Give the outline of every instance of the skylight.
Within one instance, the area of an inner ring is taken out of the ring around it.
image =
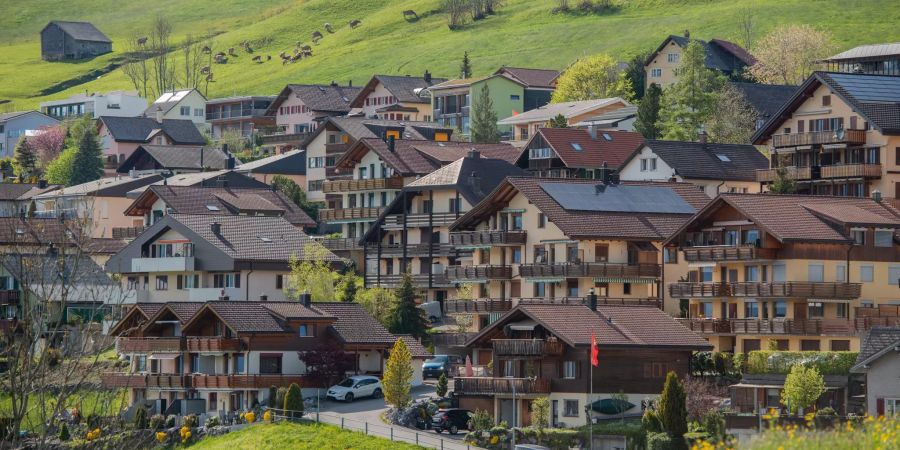
[[[720,161],[725,162],[731,162],[731,161],[726,155],[720,154],[716,154],[716,155]]]
[[[264,242],[267,243],[271,243],[272,241],[272,239],[271,238],[259,236],[259,239]]]
[[[607,133],[603,133],[602,135],[605,140],[608,141],[612,141],[613,139],[611,135]]]
[[[213,205],[206,205],[206,208],[210,211],[220,211],[220,210],[217,206]]]
[[[580,152],[584,149],[582,147],[579,143],[575,143],[573,142],[571,143],[570,143],[572,148],[576,151]]]

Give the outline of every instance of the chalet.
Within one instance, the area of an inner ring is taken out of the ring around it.
[[[826,66],[828,71],[851,73],[860,73],[880,75],[900,75],[900,43],[884,43],[858,46],[832,56],[822,61]]]
[[[0,157],[9,157],[13,156],[15,147],[19,140],[25,137],[39,133],[42,128],[55,126],[60,123],[57,119],[36,111],[19,111],[0,114]]]
[[[678,78],[677,70],[680,64],[680,57],[691,41],[698,41],[704,48],[706,54],[705,63],[707,68],[720,72],[733,80],[738,81],[743,78],[744,69],[755,64],[756,60],[749,52],[735,43],[719,39],[704,41],[690,38],[690,34],[686,31],[683,36],[669,35],[645,61],[644,68],[647,88],[654,83],[664,88],[674,84]]]
[[[688,262],[689,271],[683,278],[669,277],[668,292],[673,299],[680,299],[684,324],[705,335],[718,351],[747,352],[776,346],[781,350],[800,351],[816,350],[859,351],[859,335],[871,326],[897,324],[896,307],[879,308],[896,300],[900,268],[900,248],[896,236],[900,223],[900,212],[884,200],[821,196],[738,194],[721,194],[671,235],[665,243],[667,253],[672,255],[666,265]]]
[[[365,250],[363,271],[366,286],[397,286],[402,273],[410,272],[424,299],[441,301],[455,297],[455,286],[447,276],[447,268],[464,269],[471,264],[472,249],[458,249],[450,242],[449,225],[478,203],[508,176],[526,176],[525,172],[506,160],[485,158],[476,150],[470,150],[467,155],[428,174],[406,185],[396,197],[391,194],[391,200],[361,240]]]
[[[601,179],[603,170],[608,169],[612,171],[619,170],[622,165],[644,142],[643,136],[636,132],[604,130],[592,126],[585,128],[539,128],[525,145],[523,155],[518,164],[536,177],[565,178]]]
[[[168,214],[157,220],[107,262],[106,267],[109,272],[120,274],[125,287],[136,290],[140,302],[191,301],[205,301],[224,298],[234,300],[256,300],[261,298],[284,299],[289,297],[287,277],[290,273],[289,260],[293,257],[300,261],[315,258],[340,267],[342,261],[283,217],[260,215]]]
[[[130,360],[129,372],[102,374],[104,387],[130,389],[131,403],[151,403],[155,412],[169,414],[203,413],[208,414],[244,410],[269,401],[269,389],[297,383],[305,389],[325,388],[333,382],[304,364],[301,358],[302,353],[336,348],[347,353],[353,359],[351,373],[382,373],[385,361],[385,356],[398,338],[388,332],[357,303],[311,303],[307,294],[298,302],[276,302],[215,301],[204,303],[173,302],[135,305],[110,332],[117,337],[117,351]]]
[[[215,99],[211,99],[206,102],[206,121],[210,126],[211,135],[214,139],[218,139],[230,133],[236,133],[245,139],[249,139],[272,130],[275,126],[275,118],[265,115],[275,96],[241,96]]]
[[[309,201],[326,203],[330,208],[340,204],[340,195],[322,190],[326,180],[338,180],[348,178],[350,174],[339,174],[334,167],[336,162],[358,140],[364,138],[377,138],[385,140],[392,136],[395,140],[409,139],[428,140],[440,142],[454,140],[454,129],[445,127],[432,122],[387,121],[360,117],[328,117],[309,137],[304,146],[306,150],[307,194]]]
[[[245,215],[281,217],[300,228],[315,226],[315,222],[301,209],[282,193],[269,188],[180,186],[166,185],[149,185],[124,212],[125,216],[142,217],[145,228],[169,214]]]
[[[561,115],[565,118],[568,125],[572,125],[586,119],[603,113],[614,112],[622,108],[631,106],[629,102],[617,97],[568,102],[552,103],[508,117],[499,121],[498,125],[502,127],[513,127],[512,141],[527,141],[541,128],[550,126],[550,121]]]
[[[474,249],[472,266],[447,269],[448,277],[455,282],[475,284],[475,298],[518,303],[522,301],[563,302],[570,298],[580,303],[591,289],[607,303],[663,305],[661,286],[663,282],[661,243],[710,200],[694,186],[684,183],[629,182],[615,185],[609,181],[509,177],[469,211],[450,225],[450,241],[455,249]],[[673,276],[677,270],[672,269],[665,277]],[[666,304],[668,312],[677,309]]]
[[[157,118],[158,121],[167,119],[172,120],[187,120],[192,122],[199,131],[204,132],[208,132],[209,128],[206,122],[206,108],[207,98],[196,89],[185,89],[175,91],[165,92],[145,109],[143,116],[149,118]]]
[[[306,154],[305,150],[293,149],[280,154],[277,154],[246,163],[241,164],[235,169],[240,173],[245,174],[263,183],[271,183],[275,176],[281,176],[292,180],[302,188],[307,188],[306,175]]]
[[[900,76],[821,72],[815,72],[804,82],[772,118],[752,136],[752,144],[766,146],[770,156],[770,169],[757,171],[757,180],[768,187],[781,175],[796,181],[796,193],[864,197],[877,190],[886,198],[900,198],[900,122],[897,115],[900,110],[900,98],[893,94],[900,89]]]
[[[232,170],[239,162],[226,146],[220,148],[200,146],[181,146],[145,144],[137,147],[119,166],[116,171],[121,174],[136,172],[142,173],[149,172],[166,172],[173,173],[195,172],[215,170]]]
[[[141,117],[100,117],[97,122],[98,133],[103,147],[104,164],[106,169],[111,170],[115,169],[140,146],[146,144],[182,147],[194,147],[207,145],[204,137],[191,121],[176,119],[164,119],[160,115],[155,118]]]
[[[477,150],[485,157],[505,160],[513,164],[519,157],[522,151],[507,144],[478,144],[408,139],[395,139],[392,133],[387,140],[375,138],[364,138],[355,142],[334,165],[338,173],[350,174],[350,179],[323,182],[323,191],[327,193],[338,193],[342,196],[340,206],[319,210],[319,221],[331,224],[341,224],[344,237],[357,239],[367,232],[370,226],[399,193],[403,186],[466,155],[471,150]]]
[[[0,217],[13,217],[26,214],[31,207],[35,196],[53,191],[63,187],[60,185],[50,185],[45,180],[41,180],[37,183],[0,183]]]
[[[351,112],[351,103],[359,94],[362,88],[349,86],[341,86],[334,83],[328,85],[313,85],[291,84],[287,85],[272,102],[265,115],[274,117],[277,130],[274,134],[263,136],[263,144],[273,145],[280,151],[299,147],[309,136],[326,118],[336,116],[343,116]]]
[[[54,20],[48,23],[41,31],[41,58],[46,61],[56,61],[68,59],[82,59],[95,57],[112,51],[112,41],[91,23]]]
[[[900,328],[896,322],[894,327],[874,327],[867,331],[863,339],[860,351],[855,364],[851,369],[852,374],[860,374],[864,379],[865,392],[864,413],[873,416],[896,416],[900,411],[900,388],[896,381],[896,374],[900,372]],[[896,306],[897,312],[900,312],[900,306]]]
[[[76,94],[64,99],[40,102],[40,112],[60,120],[70,117],[78,117],[87,115],[94,119],[104,116],[135,117],[142,115],[147,107],[147,99],[141,97],[137,91],[110,91],[105,93]]]
[[[487,410],[497,422],[504,421],[515,426],[528,426],[530,422],[530,404],[536,398],[549,397],[551,404],[550,425],[556,427],[577,427],[597,418],[612,418],[618,411],[610,411],[604,406],[611,401],[614,394],[623,393],[628,397],[623,414],[639,415],[646,405],[658,398],[668,372],[674,372],[681,377],[687,376],[692,353],[709,349],[710,345],[699,336],[680,325],[666,313],[651,306],[619,306],[599,305],[597,297],[592,295],[585,304],[520,304],[467,341],[465,347],[475,366],[470,374],[453,378],[453,389],[461,408]],[[596,338],[599,355],[597,368],[591,366],[591,338]]]
[[[624,181],[665,181],[672,180],[689,183],[697,186],[711,198],[723,192],[756,193],[760,191],[760,185],[756,181],[757,171],[765,169],[769,163],[767,159],[754,145],[744,144],[719,144],[707,143],[705,133],[701,132],[700,142],[652,140],[646,141],[639,150],[632,153],[622,162],[619,171],[619,178]]]
[[[380,75],[375,75],[362,89],[350,105],[355,110],[360,110],[362,115],[367,118],[390,120],[419,121],[430,122],[432,117],[430,102],[426,89],[434,85],[447,81],[443,78],[433,78],[430,72],[426,71],[423,77]]]

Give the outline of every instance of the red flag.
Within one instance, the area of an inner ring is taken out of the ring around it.
[[[599,349],[597,345],[596,339],[594,334],[592,332],[591,349],[591,362],[593,366],[597,367],[599,364]]]

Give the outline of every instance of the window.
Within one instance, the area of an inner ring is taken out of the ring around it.
[[[801,351],[821,351],[821,344],[819,340],[807,339],[802,339],[801,342]]]
[[[854,245],[862,246],[865,245],[865,229],[851,229],[851,237],[854,241]]]
[[[461,212],[461,199],[459,198],[451,198],[453,199],[449,199],[449,212],[453,213],[460,212]]]
[[[208,398],[208,404],[209,402],[208,409],[210,411],[216,411],[218,408],[217,393],[215,392],[210,392]]]
[[[511,253],[511,263],[514,264],[521,264],[522,260],[522,252],[521,248],[514,248]]]
[[[422,208],[422,212],[425,213],[432,213],[433,211],[433,201],[431,200],[423,200]]]
[[[204,110],[199,108],[195,108],[194,111],[194,116],[197,117],[205,117]]]
[[[156,290],[167,290],[168,288],[168,276],[165,275],[155,276],[156,280]]]
[[[884,230],[876,229],[875,234],[874,247],[885,247],[889,248],[892,247],[893,239],[893,230]]]
[[[861,265],[860,268],[860,282],[872,282],[874,277],[874,266],[870,265]]]
[[[900,285],[900,266],[890,266],[888,269],[888,278],[887,280],[888,284],[895,284]]]
[[[515,368],[515,361],[511,360],[503,360],[503,375],[507,377],[516,377]]]
[[[516,101],[520,100],[520,96],[515,94],[511,94],[510,96],[510,100],[512,101]]]
[[[552,154],[551,150],[548,146],[547,148],[533,148],[529,150],[530,159],[544,159],[551,158]],[[526,134],[523,138],[527,137],[527,131]]]
[[[213,288],[240,288],[240,273],[228,273],[226,274],[215,274],[213,277]]]
[[[573,150],[577,152],[582,152],[583,150],[582,146],[578,143],[573,143],[575,142],[571,143],[570,143]]]
[[[663,253],[664,259],[664,263],[678,264],[678,247],[665,247]]]
[[[566,399],[564,402],[564,416],[569,417],[575,417],[579,416],[579,400],[574,400]],[[900,411],[900,399],[897,402],[897,411]]]
[[[703,282],[712,282],[713,280],[713,268],[711,267],[704,267],[700,268],[700,281]]]
[[[545,228],[546,222],[546,217],[544,213],[538,213],[538,217],[537,226],[539,228]]]
[[[776,301],[775,304],[775,318],[782,318],[786,317],[787,309],[787,303],[784,301]]]
[[[578,279],[567,279],[567,296],[572,297],[578,297]]]
[[[308,160],[308,168],[324,168],[325,166],[325,158],[324,156],[321,156],[317,157],[309,157]]]
[[[284,275],[280,274],[277,274],[275,280],[276,288],[277,290],[281,290],[283,289],[284,279]]]
[[[824,265],[816,263],[808,263],[808,282],[824,282]]]
[[[821,302],[808,302],[808,317],[813,318],[820,318],[824,317],[824,304]]]
[[[726,155],[722,154],[716,154],[717,157],[720,161],[725,162],[731,162],[730,158]]]
[[[282,374],[282,354],[261,354],[260,359],[259,370],[260,374]]]
[[[191,289],[200,288],[200,278],[199,274],[189,274],[185,275],[177,275],[177,289],[181,290],[184,289]]]
[[[146,363],[147,359],[146,355],[140,355],[135,358],[135,371],[138,372],[142,372],[146,371]]]
[[[655,69],[651,69],[651,75],[650,73],[651,78],[660,78],[662,75],[662,69],[658,68],[653,68]]]
[[[129,276],[127,279],[127,289],[132,290],[139,289],[140,285],[139,278],[134,276]]]
[[[657,158],[641,158],[641,166],[640,170],[643,172],[650,171],[655,171],[657,167]]]
[[[511,216],[512,224],[512,230],[522,230],[523,228],[523,218],[522,214],[516,214]]]
[[[823,95],[822,98],[822,106],[830,106],[831,104],[831,96],[829,95]]]
[[[628,295],[632,294],[631,285],[632,287],[631,283],[623,283],[623,294]]]
[[[766,408],[781,408],[781,390],[778,388],[766,388]]]
[[[678,63],[680,59],[680,54],[676,53],[668,53],[667,56],[667,62],[672,63]]]
[[[900,399],[886,398],[888,399],[884,399],[884,415],[887,416],[900,415]]]
[[[759,281],[759,270],[758,266],[745,266],[745,281],[750,282],[755,282]]]
[[[845,303],[836,303],[836,316],[839,318],[848,318],[849,305]]]
[[[534,283],[534,296],[537,297],[544,297],[546,293],[546,284],[542,282],[537,282],[539,283]]]
[[[191,108],[188,106],[181,106],[180,109],[180,115],[183,116],[190,116],[191,114]]]
[[[759,318],[759,303],[755,301],[751,302],[745,302],[744,306],[745,308],[745,318]]]
[[[704,302],[700,304],[702,309],[702,317],[709,318],[713,317],[714,316],[713,309],[713,304],[710,302]]]
[[[232,373],[243,373],[245,370],[245,356],[242,354],[233,354],[232,361],[233,361],[232,368],[233,368]]]
[[[563,379],[575,379],[577,375],[577,361],[563,361]]]
[[[298,326],[298,333],[300,337],[308,337],[312,336],[310,332],[311,332],[311,328],[307,325],[306,324],[302,324]]]
[[[322,190],[323,182],[325,180],[311,180],[309,181],[308,182],[308,191],[320,191]]]

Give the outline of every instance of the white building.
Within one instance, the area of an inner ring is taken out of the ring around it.
[[[58,119],[89,114],[91,118],[96,119],[102,116],[127,117],[136,117],[142,114],[147,107],[147,99],[143,98],[135,91],[111,91],[106,93],[77,94],[64,99],[44,102],[40,103],[40,111],[45,114]]]

